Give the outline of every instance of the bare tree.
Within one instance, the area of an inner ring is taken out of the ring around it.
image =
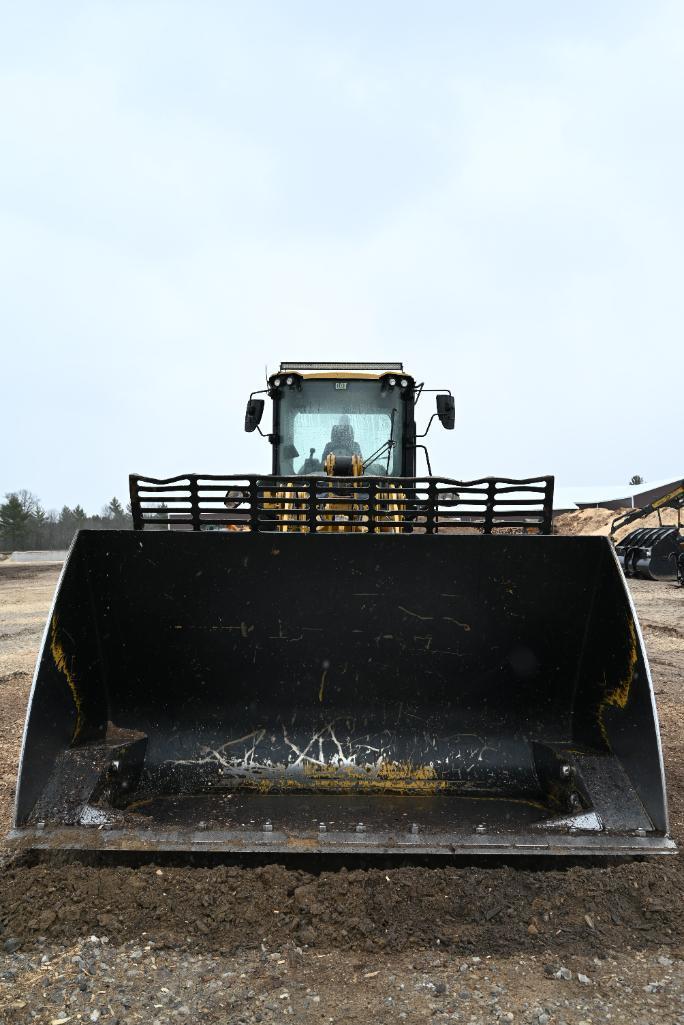
[[[14,493],[21,504],[23,510],[30,515],[33,516],[41,509],[40,502],[37,496],[27,489],[21,489]]]

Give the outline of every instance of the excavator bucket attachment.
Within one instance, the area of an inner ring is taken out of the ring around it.
[[[351,852],[635,855],[670,851],[663,772],[653,692],[638,623],[608,538],[468,534],[177,532],[81,531],[70,550],[49,619],[33,685],[22,752],[13,837],[33,848],[247,852]]]
[[[638,577],[651,580],[668,581],[677,579],[678,559],[684,551],[684,537],[677,526],[669,525],[663,525],[656,527],[643,527],[635,529],[625,536],[616,546],[617,556],[626,576]]]
[[[630,509],[617,516],[612,522],[610,534],[614,537],[630,524],[654,514],[658,515],[659,525],[633,529],[615,542],[617,555],[626,576],[661,581],[673,580],[681,578],[681,568],[684,561],[684,535],[681,522],[681,511],[684,507],[684,480],[667,493],[662,494],[647,505]],[[662,524],[662,512],[669,509],[677,511],[677,525]]]

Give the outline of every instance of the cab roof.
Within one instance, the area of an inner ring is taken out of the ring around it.
[[[411,376],[404,371],[403,362],[312,362],[282,361],[279,373],[294,372],[307,379],[341,378],[378,380],[386,374],[393,372],[407,376]]]

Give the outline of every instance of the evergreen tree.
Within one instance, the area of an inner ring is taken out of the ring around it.
[[[46,512],[36,496],[25,489],[6,494],[5,502],[0,504],[0,550],[43,549],[64,549],[69,547],[76,532],[82,528],[99,529],[132,529],[132,518],[130,505],[125,508],[118,498],[114,497],[104,506],[101,515],[89,516],[80,504],[73,507],[63,506],[60,512],[52,511]]]
[[[71,508],[65,505],[62,509],[59,515],[58,522],[63,531],[73,531],[76,527],[76,518]]]
[[[123,519],[125,515],[123,507],[117,497],[113,497],[108,504],[107,509],[110,516],[116,520]]]
[[[36,501],[29,522],[29,546],[33,549],[39,549],[44,546],[48,535],[48,518],[45,511],[37,500]]]
[[[68,548],[71,543],[74,534],[78,526],[76,518],[72,510],[67,505],[63,506],[58,518],[58,527],[56,535],[58,547],[63,548]]]
[[[5,497],[5,501],[0,507],[0,533],[3,545],[10,550],[21,549],[25,547],[29,535],[32,516],[31,512],[27,509],[17,493],[7,493]]]
[[[170,511],[167,505],[163,501],[158,505],[154,515],[156,519],[168,519],[170,515]],[[167,524],[163,524],[153,529],[164,530],[168,530],[169,528]]]

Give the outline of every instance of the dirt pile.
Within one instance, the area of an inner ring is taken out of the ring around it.
[[[555,533],[566,535],[592,535],[609,536],[612,521],[623,513],[632,511],[628,508],[616,509],[596,508],[592,507],[570,512],[562,513],[555,517],[553,523]],[[659,525],[658,514],[654,512],[648,516],[640,519],[617,531],[615,536],[618,541],[634,529],[638,527],[655,527]],[[677,511],[672,509],[664,509],[661,514],[663,525],[677,525]]]
[[[671,895],[682,891],[684,865],[672,856],[661,861],[601,867],[561,869],[536,865],[537,871],[509,866],[495,868],[406,866],[350,869],[343,865],[319,872],[272,864],[257,866],[217,863],[212,867],[163,862],[126,867],[119,865],[89,866],[80,862],[8,867],[0,898],[0,918],[5,934],[31,944],[41,934],[53,942],[94,933],[119,944],[147,932],[158,943],[177,943],[180,937],[201,948],[237,950],[294,941],[297,945],[375,951],[437,946],[488,954],[540,950],[597,952],[606,946],[639,948],[656,942],[680,947],[684,941],[684,920]]]

